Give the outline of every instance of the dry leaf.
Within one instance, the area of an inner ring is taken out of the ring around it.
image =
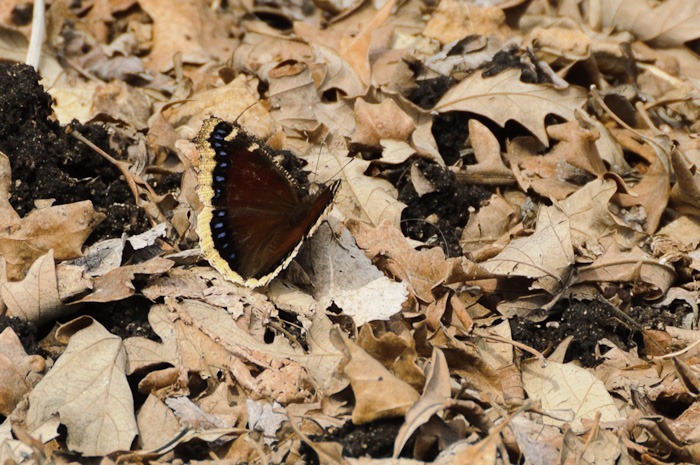
[[[211,10],[200,4],[181,1],[174,4],[164,3],[154,0],[139,0],[139,5],[150,17],[153,22],[153,47],[144,61],[152,69],[162,72],[170,70],[174,65],[175,54],[181,54],[183,62],[199,64],[206,63],[215,55],[224,60],[230,56],[234,48],[234,43],[227,36],[227,40],[223,40],[221,27],[213,27],[218,21]]]
[[[166,443],[176,436],[180,429],[180,425],[172,410],[165,405],[156,395],[149,394],[146,400],[139,410],[137,417],[137,422],[139,434],[139,444],[140,448],[145,450],[154,449]]]
[[[471,214],[462,235],[460,242],[463,251],[476,262],[481,262],[498,254],[510,242],[511,232],[516,226],[520,218],[519,212],[501,196],[494,194],[475,214]]]
[[[37,258],[52,249],[56,260],[72,259],[82,255],[81,246],[96,226],[105,218],[104,214],[95,212],[90,201],[83,201],[71,204],[61,205],[33,211],[17,222],[4,228],[0,232],[0,254],[7,260],[7,275],[9,279],[21,279],[28,268]]]
[[[419,394],[411,386],[397,378],[363,350],[344,335],[340,335],[348,361],[344,368],[345,375],[349,378],[355,397],[355,406],[352,416],[353,424],[364,424],[382,418],[390,418],[404,415],[419,398]],[[391,392],[391,397],[385,394]]]
[[[358,327],[370,321],[379,320],[387,320],[400,311],[408,296],[408,292],[405,284],[391,280],[378,270],[357,246],[347,229],[341,226],[332,218],[328,218],[327,227],[321,227],[312,238],[303,257],[299,259],[303,267],[312,273],[314,297],[318,301],[320,308],[329,308],[334,304],[346,315],[350,316]]]
[[[638,39],[647,42],[653,42],[658,45],[667,47],[684,44],[700,37],[700,4],[694,1],[680,0],[669,0],[658,4],[639,2],[635,0],[609,0],[601,4],[602,10],[600,14],[603,27],[614,27],[632,32]]]
[[[120,267],[108,272],[104,275],[96,278],[94,284],[94,291],[90,294],[82,298],[77,302],[110,302],[125,299],[131,296],[135,293],[135,288],[133,282],[137,275],[149,275],[165,273],[172,268],[174,264],[172,261],[159,257],[155,257],[145,262],[133,265],[128,265]]]
[[[451,399],[451,388],[449,370],[444,354],[438,349],[434,349],[430,366],[421,398],[416,402],[406,414],[405,422],[397,434],[394,445],[393,457],[397,457],[403,448],[409,438],[419,427],[425,423],[435,414],[444,409],[446,405]]]
[[[469,119],[469,135],[471,143],[477,163],[476,165],[465,165],[457,174],[458,179],[470,183],[494,186],[503,185],[508,185],[514,183],[515,179],[512,171],[505,166],[501,156],[500,145],[497,139],[488,129],[488,128],[476,119]]]
[[[443,0],[439,4],[437,9],[432,13],[423,33],[428,37],[438,40],[444,44],[459,40],[471,35],[488,35],[496,32],[505,20],[505,14],[501,9],[494,6],[483,7],[454,0]]]
[[[0,415],[7,417],[14,411],[16,406],[40,379],[40,373],[44,371],[46,364],[45,360],[37,355],[28,356],[14,331],[9,327],[0,332],[0,371],[1,375],[0,380]]]
[[[643,294],[650,300],[658,298],[668,290],[676,277],[674,268],[651,257],[638,247],[635,246],[631,251],[621,252],[616,242],[612,242],[607,248],[604,254],[597,259],[590,265],[579,268],[578,281],[582,283],[587,282],[625,282],[635,284],[636,288],[635,294]]]
[[[531,236],[512,240],[497,256],[482,263],[482,267],[494,275],[514,277],[519,276],[534,280],[533,287],[542,289],[554,295],[560,291],[567,282],[570,268],[574,260],[574,256],[568,217],[556,206],[540,208],[535,232]]]
[[[380,139],[392,139],[402,141],[408,140],[411,133],[416,129],[412,119],[391,99],[387,99],[378,104],[371,104],[362,99],[358,99],[355,103],[356,129],[352,139],[353,143],[371,146],[379,145]]]
[[[348,218],[354,218],[376,226],[385,220],[398,227],[402,211],[406,206],[397,200],[398,193],[395,187],[386,180],[375,177],[365,176],[365,172],[370,164],[369,161],[345,158],[346,151],[340,152],[330,150],[326,148],[321,148],[320,153],[309,154],[304,158],[318,168],[315,171],[319,182],[328,182],[332,178],[343,180],[335,200],[336,207]]]
[[[377,228],[373,229],[366,225],[355,221],[351,221],[346,223],[355,238],[359,247],[365,250],[365,253],[370,259],[374,260],[380,257],[386,262],[385,267],[390,273],[408,285],[410,292],[425,303],[429,303],[435,300],[431,290],[447,280],[453,269],[454,264],[445,258],[443,251],[439,248],[417,251],[411,248],[400,231],[385,222]]]
[[[483,78],[480,73],[476,72],[445,93],[432,110],[442,113],[453,111],[471,112],[487,117],[503,127],[508,120],[517,121],[534,134],[545,146],[548,141],[544,121],[547,114],[554,114],[571,121],[576,120],[574,111],[585,103],[586,95],[582,89],[572,86],[564,90],[558,90],[546,84],[533,84],[522,82],[519,78],[519,70],[509,69],[493,77]]]
[[[30,394],[26,425],[32,430],[39,428],[54,415],[58,415],[60,420],[67,428],[67,444],[69,449],[87,456],[101,456],[120,450],[129,450],[137,431],[133,408],[133,397],[126,378],[127,358],[121,339],[105,330],[100,324],[88,317],[82,317],[61,327],[71,337],[68,345],[53,367]]]
[[[58,318],[62,314],[67,313],[62,308],[62,304],[59,295],[53,251],[51,249],[47,254],[39,258],[33,263],[24,280],[17,282],[5,282],[0,287],[0,295],[7,306],[9,315],[19,317],[34,324],[39,325]]]
[[[541,403],[543,411],[549,415],[542,417],[543,424],[561,426],[567,422],[571,423],[572,430],[579,433],[583,432],[582,420],[593,420],[596,414],[601,413],[600,421],[605,422],[616,421],[622,418],[611,396],[608,392],[603,383],[586,370],[572,363],[562,364],[554,362],[548,362],[546,367],[542,367],[539,361],[534,361],[525,362],[522,369],[524,387],[527,392],[528,397]]]

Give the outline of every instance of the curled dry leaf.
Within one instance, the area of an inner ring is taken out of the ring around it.
[[[460,242],[463,251],[476,262],[481,262],[498,254],[509,242],[520,217],[518,210],[503,197],[495,194],[474,214],[471,214],[461,237]]]
[[[333,178],[343,180],[335,200],[335,204],[347,218],[353,218],[374,225],[378,225],[385,220],[398,227],[405,204],[397,201],[398,193],[396,188],[386,180],[375,177],[369,177],[364,174],[371,163],[367,160],[345,158],[347,151],[332,151],[323,147],[318,153],[309,154],[304,158],[316,168],[316,175],[319,182],[326,182]]]
[[[222,34],[224,28],[211,26],[219,21],[213,14],[213,11],[203,4],[191,3],[179,3],[175,9],[172,5],[154,0],[140,0],[139,5],[150,17],[153,22],[153,46],[145,61],[148,67],[157,71],[166,72],[174,67],[174,56],[181,53],[183,62],[201,64],[210,60],[214,54],[225,60],[232,54],[234,44],[228,36],[224,41]]]
[[[0,255],[4,256],[7,262],[7,273],[8,279],[21,279],[31,263],[40,256],[52,249],[56,260],[72,259],[82,255],[81,246],[96,226],[105,218],[104,214],[95,211],[90,200],[71,204],[55,206],[39,210],[34,210],[17,222],[4,228],[0,232]]]
[[[476,165],[468,165],[464,167],[456,173],[458,179],[471,183],[496,186],[513,184],[516,181],[512,171],[506,167],[502,159],[501,154],[500,145],[498,141],[488,128],[476,119],[471,119],[469,122],[469,135],[471,143],[477,163]]]
[[[601,4],[600,18],[604,27],[613,27],[631,32],[642,41],[652,41],[658,45],[667,47],[678,46],[695,39],[700,38],[700,4],[694,1],[678,0],[669,0],[658,4],[640,3],[635,0],[609,0]]]
[[[37,355],[28,356],[14,331],[8,327],[0,333],[0,371],[1,375],[0,380],[0,415],[7,417],[12,413],[17,405],[30,390],[40,379],[40,374],[45,368],[46,364],[44,359]]]
[[[0,286],[0,295],[8,308],[8,314],[39,325],[55,319],[62,314],[62,305],[59,295],[53,251],[49,251],[46,255],[40,257],[33,263],[24,280],[17,282],[7,282]]]
[[[351,142],[369,146],[378,146],[381,139],[392,139],[402,141],[408,140],[411,133],[415,130],[415,126],[411,117],[404,112],[392,99],[387,99],[378,104],[371,104],[362,99],[358,99],[355,103],[356,129]]]
[[[442,0],[430,19],[422,33],[445,44],[462,39],[471,35],[487,36],[496,32],[505,20],[505,13],[499,8],[492,6],[479,6],[454,0]]]
[[[451,399],[451,387],[449,369],[443,353],[438,349],[433,349],[431,364],[427,375],[424,389],[420,399],[416,402],[406,414],[405,422],[399,431],[395,440],[394,447],[393,456],[397,457],[403,448],[409,438],[419,427],[425,423],[435,414],[444,409],[446,405]]]
[[[575,118],[574,111],[586,102],[586,94],[582,89],[572,86],[560,91],[546,84],[534,84],[521,82],[518,69],[509,69],[495,76],[485,78],[477,71],[452,88],[438,101],[433,110],[442,113],[453,111],[460,111],[477,113],[490,119],[503,127],[508,120],[517,121],[534,134],[540,142],[546,145],[548,140],[544,120],[548,114],[554,114],[572,122]]]
[[[77,302],[108,302],[121,300],[132,296],[135,292],[135,288],[133,282],[137,275],[155,275],[165,273],[172,268],[174,264],[172,261],[159,257],[155,257],[145,262],[133,265],[127,265],[120,267],[108,272],[104,275],[96,278],[94,284],[94,291],[90,294],[82,298]]]
[[[29,395],[29,409],[27,413],[27,425],[30,430],[38,429],[56,414],[67,429],[67,444],[70,450],[89,456],[101,456],[120,450],[129,450],[137,431],[133,408],[133,397],[126,377],[127,361],[126,354],[120,338],[110,333],[97,322],[88,317],[82,317],[64,326],[63,330],[69,333],[74,331],[64,353],[60,356],[53,367]]]
[[[343,334],[341,335],[343,347],[348,361],[344,368],[344,373],[348,377],[355,396],[355,405],[352,416],[353,423],[362,424],[383,418],[390,418],[404,415],[419,398],[419,393],[409,385],[396,377],[368,354]],[[388,397],[386,393],[392,393]]]
[[[621,251],[616,243],[609,244],[604,254],[589,265],[579,268],[579,282],[624,282],[636,284],[636,294],[642,294],[650,300],[660,297],[670,288],[676,276],[674,268],[651,257],[638,247],[626,252]]]

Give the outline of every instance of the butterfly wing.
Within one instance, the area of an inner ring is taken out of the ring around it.
[[[206,122],[196,140],[203,158],[200,174],[200,196],[205,208],[199,216],[199,233],[204,255],[214,267],[231,280],[253,287],[264,285],[286,267],[297,252],[305,238],[312,232],[331,206],[338,184],[323,187],[317,194],[302,198],[296,184],[285,170],[275,162],[269,148],[243,131],[239,126],[213,118]]]

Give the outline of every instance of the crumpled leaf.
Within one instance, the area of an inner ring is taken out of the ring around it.
[[[453,111],[473,112],[485,116],[503,127],[508,120],[517,121],[533,133],[546,146],[548,139],[543,119],[549,114],[554,114],[572,122],[575,118],[574,110],[582,106],[586,100],[586,92],[579,88],[571,86],[563,90],[558,90],[548,85],[521,82],[518,69],[509,69],[495,76],[484,79],[479,71],[471,75],[449,90],[443,96],[432,110],[442,113]]]
[[[574,261],[574,257],[569,220],[560,208],[553,206],[540,208],[535,232],[531,236],[512,240],[497,256],[481,263],[482,267],[495,275],[514,277],[518,276],[528,278],[534,281],[533,287],[543,289],[552,294],[556,294],[566,284],[570,268]]]
[[[619,249],[618,244],[614,242],[607,246],[605,253],[589,265],[580,268],[578,282],[628,282],[636,285],[636,294],[644,294],[649,300],[661,297],[670,287],[677,276],[673,267],[649,256],[643,250],[636,246],[632,250],[624,252]]]
[[[495,186],[512,184],[516,181],[512,171],[506,167],[501,156],[500,144],[497,139],[484,124],[475,119],[471,119],[468,124],[470,141],[473,148],[477,164],[464,166],[457,174],[458,179],[465,181],[469,183]]]
[[[129,338],[124,342],[129,358],[129,372],[164,362],[213,377],[212,367],[236,366],[238,357],[263,368],[272,367],[273,372],[256,380],[248,373],[246,379],[238,381],[247,383],[246,388],[273,395],[265,389],[275,389],[274,394],[280,402],[285,402],[284,396],[291,395],[297,396],[300,389],[291,382],[291,378],[271,380],[270,376],[283,372],[284,367],[291,366],[293,370],[303,365],[321,388],[331,391],[344,387],[346,382],[334,375],[344,355],[329,341],[331,325],[330,320],[321,311],[314,316],[308,335],[309,350],[306,352],[297,346],[293,346],[282,337],[277,337],[272,344],[265,343],[262,333],[259,340],[247,329],[241,328],[226,310],[191,300],[185,300],[174,308],[175,314],[170,314],[167,307],[160,305],[153,306],[149,314],[149,322],[164,342],[159,343],[140,337]]]
[[[406,114],[392,99],[387,99],[380,103],[376,104],[369,103],[362,99],[358,99],[355,103],[356,129],[352,139],[353,143],[361,144],[371,146],[379,145],[380,140],[385,139],[392,139],[402,141],[408,139],[411,133],[415,130],[415,126],[411,117]]]
[[[144,262],[133,265],[126,265],[107,272],[106,274],[95,279],[95,286],[93,292],[79,300],[79,302],[108,302],[122,300],[131,296],[136,292],[132,282],[137,275],[149,275],[165,273],[173,267],[174,263],[167,259],[159,257],[155,257]]]
[[[375,177],[369,177],[364,174],[370,164],[369,161],[345,158],[347,150],[337,151],[323,148],[318,152],[310,153],[304,157],[312,166],[316,167],[315,172],[319,182],[327,182],[334,178],[339,178],[343,180],[334,202],[336,206],[349,218],[354,218],[373,225],[379,225],[384,219],[398,227],[405,204],[397,200],[398,192],[394,186],[386,180]]]
[[[28,267],[40,256],[53,249],[56,260],[63,260],[75,258],[82,255],[81,246],[96,226],[105,218],[104,214],[95,212],[91,201],[83,201],[70,204],[54,206],[43,209],[35,209],[16,223],[0,230],[0,255],[4,256],[7,261],[7,274],[9,279],[20,279]]]
[[[101,456],[120,450],[129,450],[132,442],[138,431],[134,414],[132,393],[126,378],[127,361],[126,354],[120,338],[110,333],[100,324],[88,317],[80,317],[58,330],[70,337],[68,345],[53,367],[29,395],[29,409],[27,413],[27,426],[33,431],[56,415],[67,428],[67,444],[69,449],[87,456]]]
[[[366,255],[373,260],[382,256],[384,262],[384,266],[391,274],[407,284],[410,292],[427,304],[436,300],[431,290],[443,283],[449,278],[459,261],[458,259],[446,259],[443,250],[437,247],[426,250],[417,251],[410,247],[405,238],[398,229],[385,222],[376,228],[372,228],[365,224],[355,221],[350,221],[346,223],[356,240],[359,247],[365,250]]]
[[[505,20],[505,15],[502,9],[495,6],[484,6],[452,0],[444,0],[439,3],[438,7],[431,15],[423,34],[445,44],[462,39],[471,35],[480,36],[487,36],[496,32]]]
[[[542,408],[548,415],[541,417],[541,421],[547,425],[563,426],[565,422],[570,422],[574,432],[583,433],[582,419],[593,420],[597,412],[601,413],[600,422],[619,421],[622,417],[604,384],[588,371],[571,363],[564,364],[553,362],[548,362],[546,367],[542,367],[539,361],[533,361],[524,362],[522,372],[523,384],[529,398],[541,402]]]
[[[495,193],[475,214],[471,214],[461,237],[460,242],[463,251],[476,262],[481,262],[498,254],[510,241],[512,233],[519,223],[519,211],[504,198]]]

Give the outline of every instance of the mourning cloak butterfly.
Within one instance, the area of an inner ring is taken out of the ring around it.
[[[199,177],[199,196],[205,208],[198,216],[198,233],[203,254],[210,264],[229,280],[251,287],[263,286],[285,269],[298,252],[305,239],[312,235],[330,209],[340,181],[321,187],[317,193],[305,196],[287,171],[274,160],[272,149],[244,131],[238,124],[212,117],[206,120],[195,140],[202,158]]]

